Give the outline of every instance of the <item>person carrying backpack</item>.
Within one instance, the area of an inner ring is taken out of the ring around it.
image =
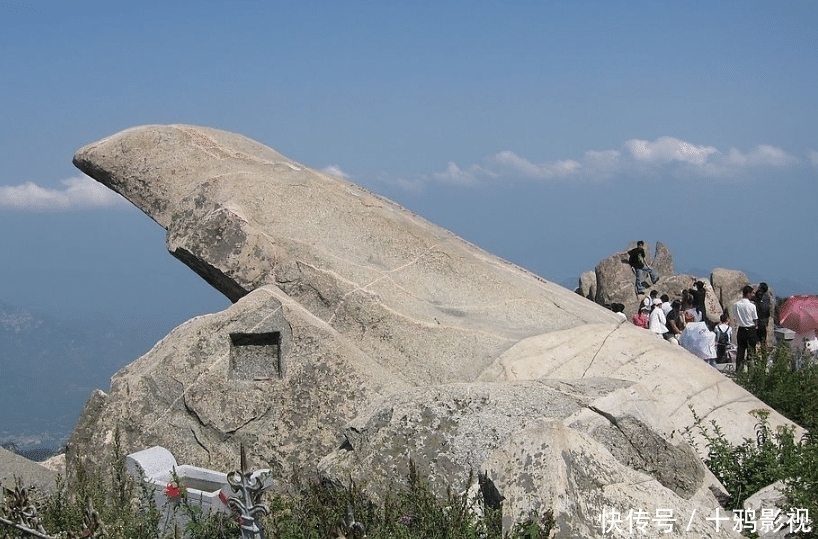
[[[656,284],[659,278],[654,269],[646,263],[646,255],[644,247],[644,241],[639,240],[636,247],[628,251],[628,262],[635,274],[636,278],[636,294],[643,294],[643,280],[646,274],[650,277],[652,284]]]
[[[716,338],[716,359],[717,363],[725,363],[726,361],[727,352],[732,340],[732,329],[729,323],[729,316],[727,313],[723,313],[720,317],[720,323],[715,326],[714,330]]]

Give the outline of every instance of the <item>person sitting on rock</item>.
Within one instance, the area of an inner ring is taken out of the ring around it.
[[[662,301],[662,309],[666,316],[671,311],[672,307],[668,294],[663,294],[659,297]]]
[[[642,294],[644,289],[643,280],[647,274],[650,278],[652,284],[656,284],[660,278],[652,267],[647,264],[646,259],[646,255],[644,247],[644,241],[639,240],[636,247],[628,251],[628,262],[635,274],[636,280],[636,294]]]
[[[682,305],[683,312],[691,315],[694,322],[701,322],[703,319],[703,314],[696,303],[696,291],[693,289],[689,289],[685,295]]]
[[[684,328],[684,314],[681,308],[683,304],[678,300],[674,300],[671,304],[671,309],[666,316],[666,323],[668,330],[667,340],[671,340],[676,343],[678,343],[678,337],[682,332]]]
[[[647,308],[648,312],[651,310],[654,303],[658,296],[658,290],[652,290],[649,294],[644,297],[640,305]]]
[[[649,309],[644,306],[640,306],[639,311],[632,316],[632,322],[635,326],[647,329],[649,321],[649,317],[648,315]]]
[[[624,321],[628,319],[624,313],[625,305],[621,303],[612,303],[610,307],[612,311]]]
[[[716,364],[717,351],[716,342],[716,336],[708,327],[706,323],[701,321],[697,322],[691,320],[686,324],[684,329],[679,337],[679,344],[687,350],[712,366]]]
[[[694,283],[694,287],[690,291],[692,296],[693,304],[700,314],[698,321],[707,321],[706,306],[706,290],[704,282],[700,280],[696,280]]]

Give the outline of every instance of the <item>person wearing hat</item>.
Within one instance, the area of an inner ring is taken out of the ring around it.
[[[666,338],[669,331],[666,325],[666,318],[661,306],[662,301],[658,298],[654,300],[652,309],[649,316],[648,330],[664,338]]]
[[[640,305],[639,311],[632,316],[632,322],[635,326],[647,329],[649,321],[649,308],[643,305]]]

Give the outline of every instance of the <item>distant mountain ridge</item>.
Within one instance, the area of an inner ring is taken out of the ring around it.
[[[84,403],[95,388],[107,388],[112,374],[145,352],[153,343],[145,345],[145,337],[104,320],[96,320],[92,325],[85,321],[53,317],[0,301],[0,396],[0,444],[13,444],[22,450],[55,448],[63,444],[72,430]]]

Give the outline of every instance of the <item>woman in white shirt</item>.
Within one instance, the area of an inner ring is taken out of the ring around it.
[[[649,316],[648,330],[660,336],[664,337],[669,331],[666,325],[666,318],[661,306],[661,299],[656,298],[653,303],[653,308]]]

